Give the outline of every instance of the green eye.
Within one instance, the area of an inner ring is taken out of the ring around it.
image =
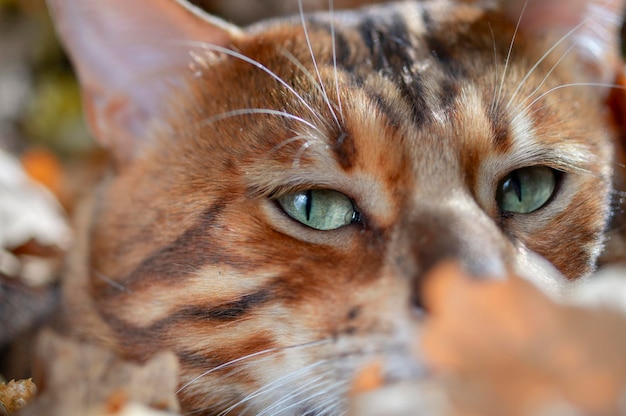
[[[307,226],[319,230],[333,230],[356,222],[360,222],[360,213],[356,210],[352,201],[346,196],[336,191],[328,190],[319,190],[314,189],[305,191],[288,194],[277,199],[278,202],[283,209],[290,217]]]
[[[534,166],[516,170],[510,173],[500,182],[496,196],[496,200],[502,212],[527,214],[537,210],[545,205],[550,199],[555,192],[557,180],[557,174],[555,170],[544,166]]]

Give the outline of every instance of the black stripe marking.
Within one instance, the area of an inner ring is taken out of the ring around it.
[[[388,74],[389,72],[389,66],[381,42],[381,38],[383,30],[377,28],[375,19],[367,17],[359,26],[358,30],[366,46],[369,50],[372,60],[372,64],[375,70],[381,71]]]
[[[223,363],[214,357],[194,351],[183,350],[176,353],[181,363],[182,364],[192,368],[198,369],[211,368],[215,368]],[[237,369],[236,365],[234,368]]]
[[[197,305],[185,307],[174,314],[175,318],[185,320],[189,318],[214,321],[227,322],[237,320],[243,317],[253,309],[269,302],[274,299],[271,290],[267,288],[262,288],[256,292],[242,296],[238,300],[215,306],[197,306]]]
[[[501,108],[497,107],[493,111],[488,113],[488,117],[490,121],[492,130],[493,143],[495,147],[503,152],[507,151],[511,145],[510,130],[510,126],[505,112]]]
[[[351,64],[352,49],[350,45],[344,34],[340,32],[335,27],[335,45],[336,57],[337,65],[341,65],[345,66]],[[350,70],[347,66],[345,70]]]
[[[351,59],[352,51],[351,43],[347,39],[345,35],[341,30],[340,22],[335,21],[334,26],[334,37],[336,61],[338,66],[349,72],[354,68],[355,64]],[[325,30],[330,36],[333,32],[332,27],[333,24],[330,21],[320,20],[314,16],[309,18],[308,22],[310,29],[317,28]],[[331,61],[328,65],[332,65]]]
[[[437,36],[446,33],[452,33],[452,31],[446,31],[441,28],[436,26],[434,21],[427,10],[422,9],[422,17],[426,29],[424,37],[428,50],[445,74],[453,78],[465,78],[468,76],[466,68],[463,66],[462,61],[458,59],[449,47],[449,41]],[[459,48],[458,44],[455,49]]]
[[[458,81],[455,79],[446,79],[440,83],[440,92],[439,94],[440,104],[445,113],[454,113],[456,106],[457,101],[456,100],[459,94],[460,87]]]
[[[402,17],[396,13],[386,16],[366,17],[358,27],[359,32],[372,57],[372,64],[375,71],[392,81],[397,87],[410,106],[414,122],[418,125],[422,125],[431,121],[431,113],[428,109],[424,94],[423,79],[422,75],[413,71],[415,58],[412,54],[416,49],[411,42],[408,30]]]
[[[237,300],[219,305],[193,305],[184,307],[162,319],[144,328],[129,324],[115,315],[115,311],[97,310],[107,323],[109,327],[115,331],[121,339],[128,341],[127,345],[134,345],[150,351],[158,347],[158,340],[169,331],[172,326],[176,326],[186,322],[205,322],[222,323],[235,321],[242,318],[253,309],[274,300],[271,289],[263,288],[256,292],[242,296]],[[127,354],[133,355],[132,351]]]
[[[345,132],[342,132],[339,136],[335,142],[333,148],[337,160],[341,167],[345,170],[349,170],[354,164],[357,158],[357,147],[354,140],[352,136]]]
[[[212,234],[221,213],[226,206],[226,202],[220,202],[203,212],[196,223],[184,232],[173,242],[167,246],[157,250],[144,260],[127,276],[118,282],[129,290],[133,291],[133,286],[147,280],[156,281],[178,280],[188,275],[190,271],[194,271],[211,264],[224,264],[240,270],[248,270],[256,267],[248,261],[244,261],[224,251],[220,245],[215,243]],[[99,294],[103,297],[114,296],[124,292],[108,284]]]
[[[394,128],[399,128],[405,121],[404,115],[399,112],[397,108],[397,104],[388,102],[378,93],[374,91],[365,90],[364,91],[379,110],[389,121]]]

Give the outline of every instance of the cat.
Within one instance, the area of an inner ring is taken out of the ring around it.
[[[274,20],[240,28],[205,13],[181,0],[48,0],[52,16],[81,82],[87,120],[97,141],[112,154],[112,170],[80,209],[77,240],[63,285],[66,329],[77,337],[101,344],[130,360],[145,361],[161,350],[175,351],[181,366],[179,397],[183,411],[192,414],[254,414],[315,415],[344,413],[354,375],[375,357],[383,357],[383,376],[390,381],[424,376],[425,365],[410,351],[425,315],[421,290],[425,274],[440,261],[455,259],[472,277],[501,278],[513,270],[555,293],[570,280],[591,274],[602,249],[611,210],[614,145],[618,132],[606,101],[619,68],[618,35],[623,0],[407,1],[348,11],[327,11]]]

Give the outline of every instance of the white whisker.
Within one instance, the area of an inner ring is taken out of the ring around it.
[[[121,292],[132,293],[132,290],[109,277],[102,273],[94,269],[92,269],[92,270],[94,274],[98,279],[103,281],[109,285],[110,286],[120,291]]]
[[[607,0],[602,6],[590,4],[589,6],[588,16],[570,30],[557,41],[543,55],[533,66],[518,85],[507,104],[508,109],[517,95],[532,74],[547,57],[562,43],[574,35],[584,26],[586,26],[596,33],[597,39],[606,39],[611,37],[611,32],[606,28],[607,24],[617,26],[620,24],[620,16],[608,10],[606,7],[612,0]],[[555,65],[549,72],[550,75],[556,66],[568,55],[571,50],[578,46],[576,41],[573,43]],[[531,98],[540,88],[536,88],[528,97],[524,102]],[[542,86],[546,81],[549,75],[542,80]],[[598,20],[602,21],[605,24],[600,24]]]
[[[568,32],[563,36],[546,51],[540,58],[530,69],[525,76],[520,82],[515,90],[512,95],[506,106],[508,108],[523,86],[530,77],[539,66],[558,46],[570,37],[577,31],[586,23],[588,19],[586,19],[580,23]],[[567,50],[569,51],[571,48]]]
[[[292,165],[293,168],[299,168],[301,159],[305,151],[311,147],[314,143],[314,142],[309,141],[304,142],[301,147],[298,151],[294,157],[294,159]]]
[[[299,396],[307,393],[314,387],[319,386],[319,382],[324,379],[325,375],[320,375],[310,380],[306,383],[296,389],[290,391],[288,395],[275,402],[270,406],[264,409],[258,416],[265,414],[273,414],[274,409],[279,408],[288,402],[293,400]],[[286,408],[281,408],[282,410]]]
[[[594,87],[601,88],[625,90],[626,92],[626,87],[620,85],[608,83],[599,83],[590,82],[586,83],[573,83],[565,84],[554,87],[543,93],[536,98],[525,107],[525,108],[518,112],[516,116],[512,119],[511,124],[512,124],[520,117],[524,114],[535,104],[546,96],[556,91],[567,88],[576,87]]]
[[[319,366],[326,363],[329,360],[324,360],[301,368],[276,379],[250,394],[233,406],[225,413],[220,414],[219,416],[226,414],[238,406],[257,397],[271,393],[291,382],[297,377],[303,378],[303,373],[306,373]],[[291,391],[285,396],[260,412],[257,416],[267,413],[273,409],[291,400],[299,395],[303,392],[306,392],[311,385],[316,383],[323,379],[325,375],[320,375],[310,380],[303,385]]]
[[[322,141],[318,138],[310,135],[298,135],[285,140],[280,143],[276,145],[272,148],[272,151],[276,151],[294,142],[299,141],[306,141],[304,142],[313,141]]]
[[[529,99],[535,95],[547,81],[551,75],[556,69],[560,63],[564,60],[575,47],[575,45],[573,45],[565,51],[559,59],[546,74],[543,79],[528,96],[528,97],[515,107],[515,109],[511,112],[516,113],[514,112],[520,109],[518,108],[522,105]],[[511,105],[517,94],[520,91],[521,85],[519,85],[517,90],[512,94],[511,98],[507,104],[507,108]]]
[[[307,373],[321,365],[325,364],[330,360],[323,360],[297,369],[278,378],[258,389],[249,394],[228,408],[221,412],[218,416],[226,415],[236,408],[249,401],[258,397],[272,392],[285,385],[296,377],[302,378],[302,373]],[[289,393],[292,394],[293,390]]]
[[[304,65],[301,61],[296,58],[291,52],[282,47],[279,47],[279,52],[294,64],[312,83],[315,87],[321,94],[325,94],[319,83],[311,73]]]
[[[607,29],[606,24],[603,24],[597,21],[593,21],[588,24],[591,31],[593,31],[598,38],[601,39],[609,39],[613,36],[613,32],[608,27]],[[619,23],[615,25],[617,26]]]
[[[186,46],[200,48],[206,50],[225,54],[248,63],[256,67],[266,73],[277,81],[295,96],[319,122],[323,121],[322,117],[318,114],[302,96],[292,87],[288,83],[267,67],[259,62],[231,49],[225,48],[217,45],[196,41],[186,41],[182,42],[177,42]]]
[[[231,366],[243,361],[259,356],[273,352],[277,350],[277,348],[272,348],[253,353],[222,364],[204,372],[194,378],[186,383],[177,390],[175,394],[178,394],[188,387],[193,384],[200,379],[214,372]]]
[[[310,348],[332,342],[330,339],[322,339],[318,340],[284,347],[279,347],[271,348],[246,355],[219,365],[202,373],[180,387],[175,393],[178,394],[191,385],[200,379],[214,372],[239,364],[244,361],[264,355],[292,349],[305,348]]]
[[[306,395],[307,396],[300,400],[280,409],[282,412],[290,409],[297,408],[309,402],[313,402],[313,399],[326,395],[347,383],[344,381],[334,382],[328,381],[325,383],[313,386],[311,387],[315,387],[308,390],[315,390],[315,393]],[[275,414],[269,412],[270,409],[266,409],[256,416],[264,416],[268,414]],[[323,389],[321,387],[327,387]]]
[[[491,34],[493,46],[494,58],[494,69],[495,79],[493,93],[492,102],[490,108],[490,114],[493,114],[495,110],[497,93],[497,89],[499,76],[498,71],[499,67],[498,62],[498,57],[496,41],[494,32],[490,22],[488,22],[488,26]]]
[[[337,415],[338,408],[340,408],[341,404],[344,404],[346,400],[345,395],[329,394],[329,398],[326,400],[319,403],[315,408],[311,409],[311,413],[315,414],[316,416],[331,415]],[[327,394],[341,388],[345,388],[349,386],[349,381],[343,381],[337,382],[329,387],[326,392],[323,392],[323,394]]]
[[[321,385],[330,383],[327,381],[320,384],[320,380],[324,380],[324,376],[320,376],[315,379],[315,383],[310,382],[305,384],[304,388],[300,388],[297,392],[293,391],[284,397],[265,408],[255,416],[275,415],[297,407],[309,401],[312,397],[311,392],[318,390]]]
[[[337,126],[342,127],[337,117],[334,109],[330,101],[322,80],[318,65],[315,56],[310,40],[307,27],[306,22],[304,15],[302,0],[298,0],[301,22],[303,29],[307,45],[310,52],[313,65],[318,78],[319,84],[323,92],[324,101],[325,101],[328,107]]]
[[[196,124],[203,126],[209,125],[215,122],[229,118],[248,115],[257,115],[261,114],[278,116],[297,121],[302,123],[321,134],[321,131],[312,123],[300,117],[293,114],[278,110],[259,108],[250,108],[246,109],[242,109],[229,111],[204,119]]]
[[[335,24],[334,17],[334,4],[333,0],[329,0],[330,26],[331,24],[331,40],[332,46],[333,64],[334,76],[335,80],[336,96],[337,103],[342,121],[342,123],[345,123],[345,120],[343,111],[339,84],[338,73],[337,60]]]
[[[509,47],[505,61],[505,65],[500,82],[499,90],[497,96],[496,102],[496,106],[499,105],[503,90],[510,62],[510,60],[517,35],[522,20],[525,13],[526,8],[528,4],[528,0],[526,0],[520,13]]]

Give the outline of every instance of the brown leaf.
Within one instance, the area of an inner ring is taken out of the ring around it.
[[[31,180],[26,174],[17,160],[7,153],[0,150],[0,200],[0,219],[0,250],[11,250],[34,240],[42,246],[56,246],[64,249],[69,243],[70,232],[63,213],[60,207],[52,195],[43,187]]]
[[[0,383],[0,414],[2,414],[3,407],[9,414],[17,411],[30,401],[34,396],[37,390],[37,388],[30,378],[26,380],[21,380],[17,381],[13,380],[7,383]]]
[[[476,280],[465,276],[455,264],[443,264],[426,279],[425,300],[431,313],[423,333],[423,349],[428,361],[445,378],[447,391],[460,415],[529,415],[561,408],[572,409],[596,415],[619,414],[620,397],[626,388],[626,317],[614,311],[566,306],[555,303],[529,282],[515,276],[499,281]]]
[[[38,343],[38,359],[42,364],[43,382],[39,382],[42,392],[31,405],[24,409],[21,415],[69,415],[88,414],[92,415],[133,414],[150,414],[150,409],[171,412],[179,411],[179,407],[175,394],[178,382],[178,362],[174,354],[169,352],[159,353],[143,365],[126,362],[103,348],[63,338],[47,330],[42,335]],[[128,409],[143,409],[138,413],[128,413]]]

